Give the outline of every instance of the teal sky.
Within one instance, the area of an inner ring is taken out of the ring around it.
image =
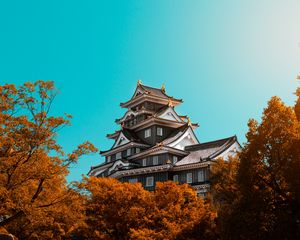
[[[182,98],[185,102],[176,110],[183,115],[188,114],[194,122],[198,122],[201,127],[195,132],[201,142],[227,137],[236,134],[242,144],[244,142],[248,119],[253,117],[258,119],[269,98],[274,95],[279,95],[287,104],[293,104],[295,100],[293,93],[298,85],[296,77],[299,72],[300,56],[300,1],[229,1],[185,1],[167,0],[105,1],[53,1],[0,1],[0,84],[8,83],[20,84],[26,81],[45,80],[54,80],[60,92],[53,105],[52,114],[58,115],[66,112],[74,116],[72,126],[61,130],[58,140],[67,152],[83,141],[90,140],[100,149],[105,150],[111,147],[112,141],[105,138],[107,133],[111,133],[119,128],[113,121],[124,114],[124,109],[119,108],[119,103],[128,100],[131,96],[139,78],[146,85],[158,87],[165,83],[167,93],[178,98]],[[103,161],[99,154],[81,159],[78,165],[73,167],[68,179],[75,180],[80,179],[82,174],[87,173],[90,167]]]

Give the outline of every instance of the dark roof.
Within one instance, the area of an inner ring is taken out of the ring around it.
[[[167,138],[161,142],[164,145],[166,145],[171,143],[177,139],[185,133],[189,127],[188,124],[186,124],[182,126],[173,131],[172,132],[169,136],[165,137]]]
[[[168,98],[170,97],[166,94],[165,94],[163,90],[159,88],[155,88],[148,86],[142,85],[142,84],[140,85],[143,90],[144,88],[144,90],[149,92],[151,94],[164,98]]]
[[[124,135],[128,140],[140,143],[144,143],[147,144],[141,140],[142,139],[138,137],[135,132],[125,128],[120,132],[123,132]]]
[[[145,142],[135,134],[135,132],[128,129],[125,129],[125,128],[121,130],[120,131],[117,138],[115,140],[116,142],[119,136],[119,134],[123,133],[126,138],[132,143],[135,143],[148,145],[149,144]],[[110,151],[114,149],[114,143],[113,146],[108,150],[104,151],[100,151],[100,154],[102,154]],[[117,148],[120,146],[116,147]],[[122,144],[121,146],[123,146]]]
[[[169,108],[169,107],[167,104],[166,106],[162,106],[162,107],[158,109],[154,115],[156,116],[161,114]]]
[[[194,151],[206,149],[211,148],[215,148],[223,146],[226,142],[227,143],[233,142],[237,140],[236,136],[232,136],[230,137],[213,141],[203,143],[187,146],[185,148],[186,151]]]
[[[218,156],[219,155],[235,143],[237,140],[236,136],[232,136],[232,137],[222,139],[214,141],[198,144],[187,146],[185,147],[185,151],[187,151],[191,153],[175,164],[177,166],[196,163],[200,162],[203,160],[212,159]]]

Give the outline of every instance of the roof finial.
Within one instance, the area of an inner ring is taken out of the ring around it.
[[[192,126],[192,123],[190,117],[187,117],[188,122],[188,126]]]
[[[166,93],[165,92],[165,84],[163,84],[161,88],[162,92]]]
[[[142,83],[143,82],[139,79],[137,82],[137,84],[139,87]]]

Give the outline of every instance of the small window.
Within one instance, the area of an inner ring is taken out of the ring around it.
[[[201,192],[197,192],[198,199],[199,198],[205,198],[205,196],[206,194]]]
[[[153,165],[158,165],[158,156],[153,156]]]
[[[107,156],[107,162],[110,162],[111,160],[111,156]]]
[[[117,144],[117,145],[121,145],[122,143],[125,139],[124,137],[121,137],[118,143]]]
[[[154,178],[152,175],[151,177],[147,177],[146,180],[146,187],[150,187],[154,185]]]
[[[120,152],[116,154],[116,160],[121,159],[121,152]]]
[[[136,148],[136,153],[139,153],[140,152],[140,148]]]
[[[173,164],[177,163],[178,159],[178,157],[177,156],[173,156]]]
[[[204,182],[204,171],[203,170],[199,170],[198,173],[198,182]]]
[[[145,166],[147,165],[147,159],[145,157],[142,161],[142,165]]]
[[[174,183],[175,182],[179,182],[178,179],[178,175],[174,175],[173,178]]]
[[[151,129],[146,129],[145,132],[145,138],[147,138],[151,136]]]
[[[131,152],[131,151],[130,147],[128,150],[127,148],[127,156],[130,156]]]
[[[187,173],[187,183],[192,183],[192,173]]]
[[[134,179],[129,179],[128,182],[131,183],[137,183],[138,182],[137,178],[132,178]]]
[[[158,136],[162,136],[163,134],[163,129],[161,127],[157,127],[157,134]]]

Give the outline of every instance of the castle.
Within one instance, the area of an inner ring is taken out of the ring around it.
[[[162,88],[155,88],[143,85],[139,80],[134,93],[130,100],[119,105],[127,110],[123,117],[115,121],[120,125],[120,130],[106,136],[110,139],[114,139],[114,143],[109,150],[100,152],[102,156],[105,156],[105,163],[92,167],[87,175],[101,177],[112,177],[124,182],[140,182],[144,188],[151,191],[155,189],[155,183],[171,180],[180,183],[189,183],[196,191],[199,196],[205,196],[210,188],[209,177],[210,167],[214,160],[220,157],[226,159],[230,156],[236,155],[241,149],[241,147],[235,136],[210,142],[200,143],[193,130],[198,127],[198,124],[192,123],[188,116],[179,116],[175,110],[175,107],[182,103],[182,100],[167,95],[164,85]]]

